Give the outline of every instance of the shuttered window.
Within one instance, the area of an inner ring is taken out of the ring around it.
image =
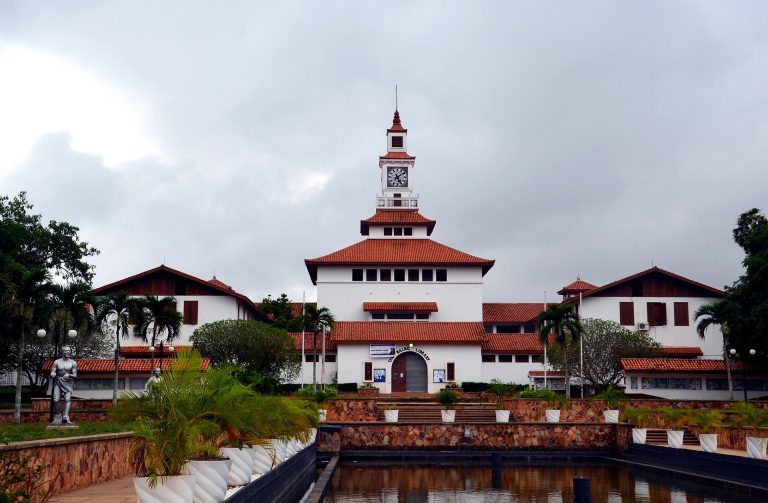
[[[674,322],[675,326],[689,326],[689,321],[688,302],[674,302]]]
[[[447,362],[446,365],[446,377],[448,381],[455,381],[455,363],[453,362]]]
[[[372,381],[373,379],[373,363],[369,361],[368,362],[364,362],[364,381]]]
[[[634,315],[634,302],[620,302],[620,324],[626,326],[632,326],[635,324]]]
[[[193,325],[198,325],[198,301],[184,301],[183,322],[184,324]]]
[[[647,307],[648,323],[652,326],[662,326],[667,324],[666,303],[658,302],[648,302]]]
[[[393,148],[402,148],[403,146],[403,137],[401,136],[392,136],[392,140],[391,138]]]

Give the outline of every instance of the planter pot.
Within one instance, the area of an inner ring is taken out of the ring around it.
[[[496,420],[497,423],[505,423],[509,422],[510,412],[509,410],[504,409],[502,410],[495,410]]]
[[[325,423],[326,421],[327,413],[327,409],[318,409],[319,417],[319,422],[321,423]]]
[[[188,462],[187,467],[187,473],[197,476],[197,483],[194,489],[193,503],[219,503],[226,499],[227,481],[230,470],[232,464],[232,460],[193,460]]]
[[[717,442],[718,434],[700,434],[699,439],[700,445],[703,451],[713,453],[717,451]]]
[[[683,443],[684,431],[680,430],[667,430],[668,445],[670,448],[674,448],[678,449],[682,447]]]
[[[138,503],[192,503],[196,481],[196,475],[178,475],[180,476],[158,477],[156,487],[153,489],[148,486],[148,477],[134,478],[134,486]]]
[[[225,447],[220,449],[221,455],[229,458],[232,462],[227,480],[228,486],[240,486],[248,484],[251,480],[253,459],[250,453],[240,448],[229,448]]]
[[[392,423],[396,423],[398,420],[399,414],[399,410],[384,410],[384,414],[385,422]]]
[[[275,462],[275,466],[282,464],[286,460],[286,456],[285,447],[281,440],[275,439],[270,439],[270,448],[274,455]]]
[[[618,410],[606,410],[602,412],[606,423],[618,423],[619,421],[619,415],[620,411]]]
[[[645,444],[647,435],[647,428],[633,428],[632,431],[633,443],[640,444]]]
[[[285,443],[286,449],[286,459],[290,459],[292,457],[297,453],[299,449],[297,444],[297,440],[293,438]]]
[[[746,449],[748,457],[756,459],[766,459],[766,447],[768,444],[768,438],[754,437],[746,437]]]
[[[442,422],[447,423],[453,423],[455,420],[456,411],[454,410],[441,410]]]
[[[250,450],[253,460],[253,467],[252,472],[253,474],[262,475],[268,473],[273,468],[274,462],[274,454],[264,446],[260,445],[253,445]]]
[[[546,422],[549,423],[558,423],[560,420],[561,411],[558,409],[547,409],[546,412]]]

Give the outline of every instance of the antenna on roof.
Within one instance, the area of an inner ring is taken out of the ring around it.
[[[398,110],[398,94],[397,83],[395,86],[395,100],[396,110]]]
[[[577,269],[577,275],[576,279],[579,280],[580,280],[580,269]]]

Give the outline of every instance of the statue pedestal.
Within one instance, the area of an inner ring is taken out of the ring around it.
[[[70,430],[79,429],[79,426],[73,423],[63,423],[59,424],[49,424],[46,426],[46,430]]]

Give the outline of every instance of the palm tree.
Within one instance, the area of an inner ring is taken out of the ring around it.
[[[176,299],[172,297],[159,298],[147,294],[140,302],[136,311],[136,323],[134,329],[134,334],[140,336],[144,342],[149,342],[151,348],[154,349],[158,336],[166,333],[165,342],[169,343],[179,335],[183,318],[177,309]],[[154,351],[151,351],[151,368],[154,368]],[[151,340],[148,338],[151,326]]]
[[[306,304],[304,314],[304,326],[306,330],[312,331],[313,335],[313,344],[312,348],[313,360],[313,389],[317,389],[316,372],[317,350],[317,335],[323,330],[324,326],[328,326],[328,330],[333,330],[335,323],[335,317],[327,307],[318,307],[313,304]],[[322,350],[323,358],[325,357],[325,345],[324,344]],[[322,342],[325,343],[324,337]]]
[[[117,400],[119,380],[119,362],[120,340],[121,332],[124,339],[128,337],[128,323],[129,317],[134,315],[137,308],[137,304],[136,300],[130,297],[127,292],[119,292],[99,299],[96,311],[96,320],[102,326],[114,326],[115,334],[114,364],[115,368],[112,403],[114,408],[117,404]]]
[[[69,329],[75,329],[81,332],[92,330],[95,326],[93,317],[90,312],[90,307],[93,302],[90,292],[90,285],[80,282],[64,285],[52,284],[50,291],[49,301],[52,309],[50,319],[53,325],[54,340],[61,342],[63,335],[67,333]],[[60,349],[57,345],[54,357],[58,359]]]
[[[697,332],[701,339],[705,339],[705,333],[708,328],[713,325],[718,325],[722,334],[723,348],[723,355],[726,367],[729,395],[729,400],[733,401],[733,388],[729,356],[727,348],[729,331],[726,316],[726,311],[727,305],[722,299],[711,303],[700,306],[694,313],[694,320],[698,320],[696,327]]]
[[[554,340],[550,343],[560,346],[563,352],[565,385],[566,397],[570,399],[568,349],[581,338],[582,329],[579,317],[570,304],[549,304],[546,310],[538,316],[537,321],[540,340],[546,347],[550,342],[550,334],[554,335]]]

